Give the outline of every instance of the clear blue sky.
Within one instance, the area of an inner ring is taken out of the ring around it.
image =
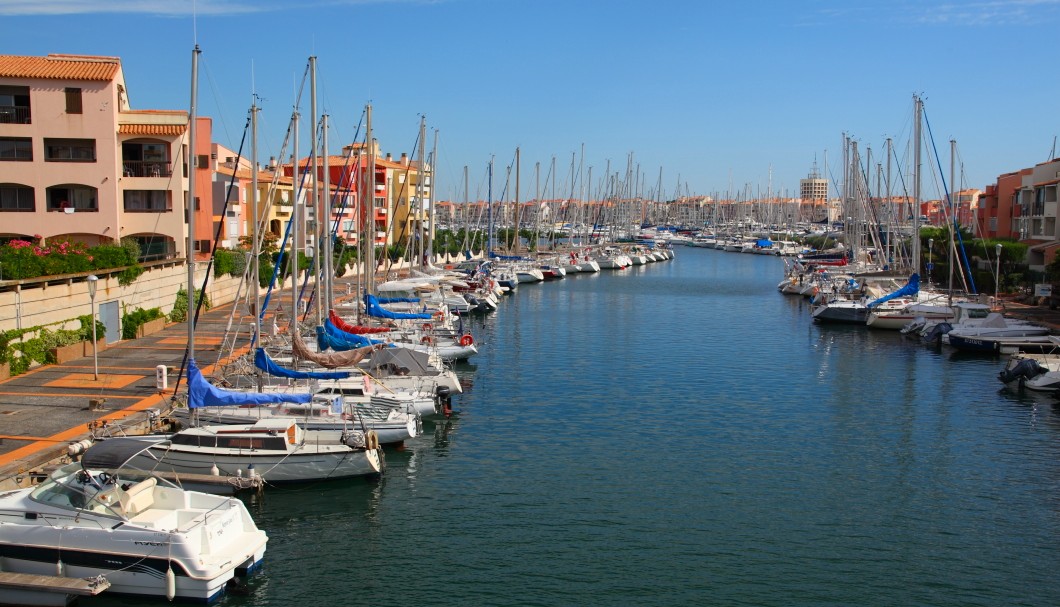
[[[188,109],[191,47],[197,42],[202,50],[199,113],[215,118],[215,141],[237,146],[254,90],[262,98],[260,158],[278,154],[308,57],[318,57],[318,106],[331,115],[330,148],[352,140],[365,103],[373,104],[375,133],[385,152],[412,154],[421,114],[427,116],[429,150],[435,128],[439,131],[438,199],[463,199],[462,170],[469,166],[471,198],[484,198],[486,166],[492,154],[496,157],[495,199],[518,145],[522,151],[522,199],[532,198],[534,164],[540,161],[542,177],[556,156],[557,196],[567,190],[571,157],[583,145],[596,182],[609,159],[612,171],[624,173],[630,153],[653,193],[662,166],[663,195],[672,196],[679,182],[693,193],[766,192],[772,167],[773,191],[795,193],[815,160],[838,173],[843,131],[880,156],[885,137],[892,137],[903,163],[910,136],[913,93],[921,93],[948,180],[950,139],[956,139],[966,187],[981,188],[1001,174],[1047,160],[1059,129],[1060,87],[1054,59],[1060,0],[809,0],[805,1],[689,0],[664,1],[590,0],[254,0],[0,0],[0,53],[42,56],[53,52],[120,56],[134,109]],[[925,197],[936,196],[935,179],[925,180]],[[309,117],[307,93],[300,108]]]

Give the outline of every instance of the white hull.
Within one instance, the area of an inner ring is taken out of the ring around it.
[[[261,564],[268,536],[257,528],[241,501],[159,485],[153,478],[139,483],[97,482],[84,483],[73,480],[77,464],[58,470],[51,478],[68,477],[70,483],[62,485],[48,481],[36,488],[9,492],[0,497],[0,553],[4,571],[19,573],[85,578],[103,575],[110,583],[109,594],[124,594],[159,598],[166,597],[171,582],[175,598],[205,603],[221,595],[230,579],[250,574]],[[81,503],[77,508],[71,505],[73,499]]]

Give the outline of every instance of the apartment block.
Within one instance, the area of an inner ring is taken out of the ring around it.
[[[94,245],[130,237],[139,242],[145,260],[185,256],[186,219],[184,215],[187,186],[186,143],[188,116],[186,111],[132,110],[120,59],[111,57],[51,54],[45,57],[0,55],[0,212],[3,216],[0,238],[62,238]]]

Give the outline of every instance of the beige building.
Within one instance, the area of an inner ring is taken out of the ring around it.
[[[53,54],[46,57],[0,56],[0,212],[3,216],[0,238],[21,237],[66,238],[92,245],[132,237],[140,243],[145,260],[184,256],[186,227],[184,214],[187,183],[184,150],[188,116],[184,111],[132,110],[119,58]]]

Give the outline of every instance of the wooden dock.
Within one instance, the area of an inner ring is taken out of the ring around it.
[[[111,583],[103,577],[84,579],[20,573],[0,572],[0,605],[38,605],[63,607],[70,604],[80,596],[94,596],[108,589]]]

